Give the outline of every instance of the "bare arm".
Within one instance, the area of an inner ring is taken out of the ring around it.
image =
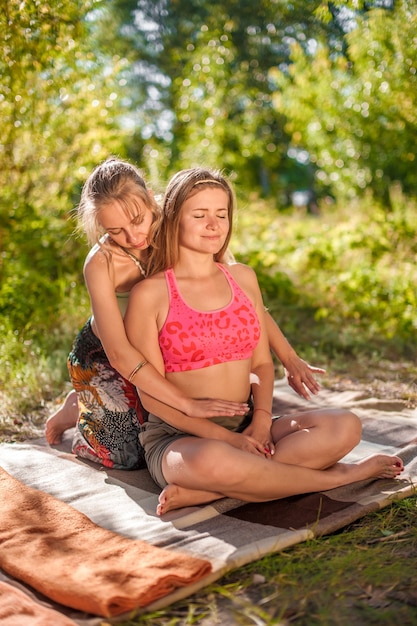
[[[317,367],[311,366],[299,357],[283,334],[279,327],[272,317],[269,312],[265,312],[265,318],[270,347],[285,368],[288,383],[298,394],[306,399],[311,399],[307,390],[316,395],[320,390],[320,386],[314,378],[313,373],[318,374],[324,374],[325,370]]]
[[[307,389],[313,394],[317,394],[320,390],[320,386],[315,379],[313,374],[324,374],[325,370],[317,367],[311,366],[298,356],[268,311],[265,311],[266,325],[270,348],[274,353],[283,365],[286,373],[288,384],[301,396],[308,400],[310,397]],[[230,250],[227,250],[224,261],[229,267],[237,264]]]
[[[236,264],[235,271],[240,279],[241,284],[252,297],[258,316],[261,327],[260,339],[253,353],[251,365],[251,382],[252,396],[254,408],[252,421],[249,427],[245,429],[245,433],[256,439],[262,445],[263,451],[274,453],[274,448],[271,436],[272,403],[274,379],[274,369],[270,351],[269,342],[262,298],[255,272],[250,268]]]
[[[223,441],[237,448],[256,454],[264,456],[265,452],[264,446],[250,435],[232,431],[208,419],[191,417],[185,415],[177,410],[162,403],[154,398],[148,396],[142,400],[147,410],[156,415],[172,426],[188,434],[203,438],[219,440]]]
[[[84,270],[85,281],[90,297],[92,310],[99,337],[111,365],[124,377],[128,379],[138,363],[144,361],[143,353],[131,344],[127,337],[124,324],[114,292],[114,282],[112,278],[112,267],[104,253],[98,252],[87,260]],[[229,403],[215,399],[206,399],[200,400],[187,397],[150,364],[137,371],[131,381],[152,396],[163,398],[166,404],[177,407],[184,413],[199,417],[214,417],[222,415],[241,415],[245,413],[246,407],[238,403]]]
[[[138,285],[132,290],[125,318],[125,324],[127,335],[133,345],[140,345],[147,359],[161,375],[164,371],[164,366],[158,340],[158,316],[161,297],[158,287],[157,279],[150,279]],[[141,392],[142,401],[146,409],[179,430],[203,438],[217,439],[225,441],[232,445],[258,454],[263,453],[262,446],[256,441],[247,436],[229,430],[207,419],[192,417],[186,415],[146,393]],[[139,317],[136,313],[143,301],[147,302],[146,313]]]

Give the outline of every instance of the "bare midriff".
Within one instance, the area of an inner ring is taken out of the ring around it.
[[[247,402],[250,392],[250,380],[251,362],[248,358],[244,360],[222,363],[211,366],[205,368],[192,370],[184,372],[166,373],[166,378],[183,391],[187,396],[195,398],[219,398],[232,401],[243,402]]]

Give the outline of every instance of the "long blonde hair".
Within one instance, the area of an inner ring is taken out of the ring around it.
[[[137,167],[126,161],[115,157],[109,157],[92,171],[85,183],[82,190],[80,202],[77,208],[77,217],[78,231],[85,234],[90,245],[98,243],[104,232],[98,220],[99,209],[110,203],[117,201],[129,215],[134,215],[137,210],[140,201],[151,210],[153,217],[153,228],[157,227],[161,214],[160,209],[147,189],[145,181]]]
[[[233,217],[235,206],[235,197],[231,185],[219,170],[213,170],[200,167],[182,170],[174,175],[168,184],[164,197],[162,208],[162,218],[150,241],[151,248],[148,270],[148,275],[173,267],[177,263],[179,256],[179,225],[183,206],[186,200],[205,188],[212,187],[221,187],[228,196],[228,205],[229,231],[222,247],[214,256],[215,261],[222,261],[231,238]]]

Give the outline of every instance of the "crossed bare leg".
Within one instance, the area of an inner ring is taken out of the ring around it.
[[[51,445],[56,445],[61,442],[63,433],[68,429],[76,425],[78,414],[78,403],[76,391],[71,390],[67,395],[64,401],[56,411],[47,419],[45,427],[45,435],[47,442]]]
[[[331,489],[362,480],[372,479],[394,478],[400,474],[404,469],[402,460],[398,457],[384,454],[376,454],[355,464],[337,463],[327,470],[311,470],[304,468],[314,479],[314,488],[295,491],[293,495],[315,491],[322,489]],[[234,497],[250,502],[259,502],[282,498],[288,496],[287,489],[282,489],[283,493],[279,495],[279,488],[276,489],[275,497],[250,496],[240,493],[224,493],[190,489],[174,484],[168,484],[162,491],[159,497],[159,502],[156,513],[161,516],[171,510],[184,507],[207,503],[227,496]],[[320,482],[320,473],[322,477],[323,488],[317,487],[317,478]]]

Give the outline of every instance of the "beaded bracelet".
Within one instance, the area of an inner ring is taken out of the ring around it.
[[[147,364],[148,364],[148,361],[146,360],[142,360],[144,361],[139,362],[134,369],[133,369],[128,378],[128,381],[131,382],[138,371]]]

